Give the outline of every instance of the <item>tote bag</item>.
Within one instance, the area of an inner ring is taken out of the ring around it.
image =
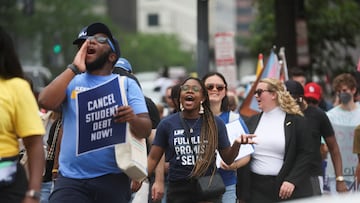
[[[120,169],[132,179],[140,182],[144,180],[147,176],[147,147],[145,138],[139,139],[132,135],[130,128],[129,123],[126,123],[126,133],[125,142],[120,144],[115,144],[115,155],[117,164]],[[120,76],[120,84],[121,96],[123,105],[128,105],[125,90],[124,84],[125,76]]]

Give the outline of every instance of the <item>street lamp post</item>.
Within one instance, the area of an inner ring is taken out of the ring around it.
[[[197,69],[198,77],[202,78],[209,70],[209,46],[208,19],[208,0],[197,0]]]

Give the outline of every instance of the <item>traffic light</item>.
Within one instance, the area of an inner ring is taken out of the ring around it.
[[[53,53],[58,54],[61,52],[62,48],[60,44],[55,44],[53,47]]]
[[[62,45],[62,38],[61,40],[62,33],[59,31],[57,31],[53,33],[53,40],[50,47],[49,53],[51,53],[50,63],[52,67],[59,68],[63,67],[65,63],[64,56],[64,51]]]

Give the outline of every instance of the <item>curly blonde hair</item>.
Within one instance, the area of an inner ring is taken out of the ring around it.
[[[290,94],[286,89],[286,88],[282,81],[279,80],[274,78],[264,78],[259,81],[259,82],[266,83],[270,92],[276,93],[277,97],[277,103],[280,108],[287,113],[292,114],[297,114],[303,116],[303,114],[299,106],[296,101]]]

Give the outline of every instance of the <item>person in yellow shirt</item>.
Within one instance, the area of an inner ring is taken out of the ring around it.
[[[44,156],[42,138],[45,131],[38,113],[38,107],[33,93],[28,82],[24,79],[24,75],[11,38],[0,25],[0,113],[1,117],[0,122],[0,202],[20,202],[27,203],[40,201],[40,191],[44,166]],[[28,180],[23,166],[19,162],[19,137],[23,141],[28,157],[29,175]]]

